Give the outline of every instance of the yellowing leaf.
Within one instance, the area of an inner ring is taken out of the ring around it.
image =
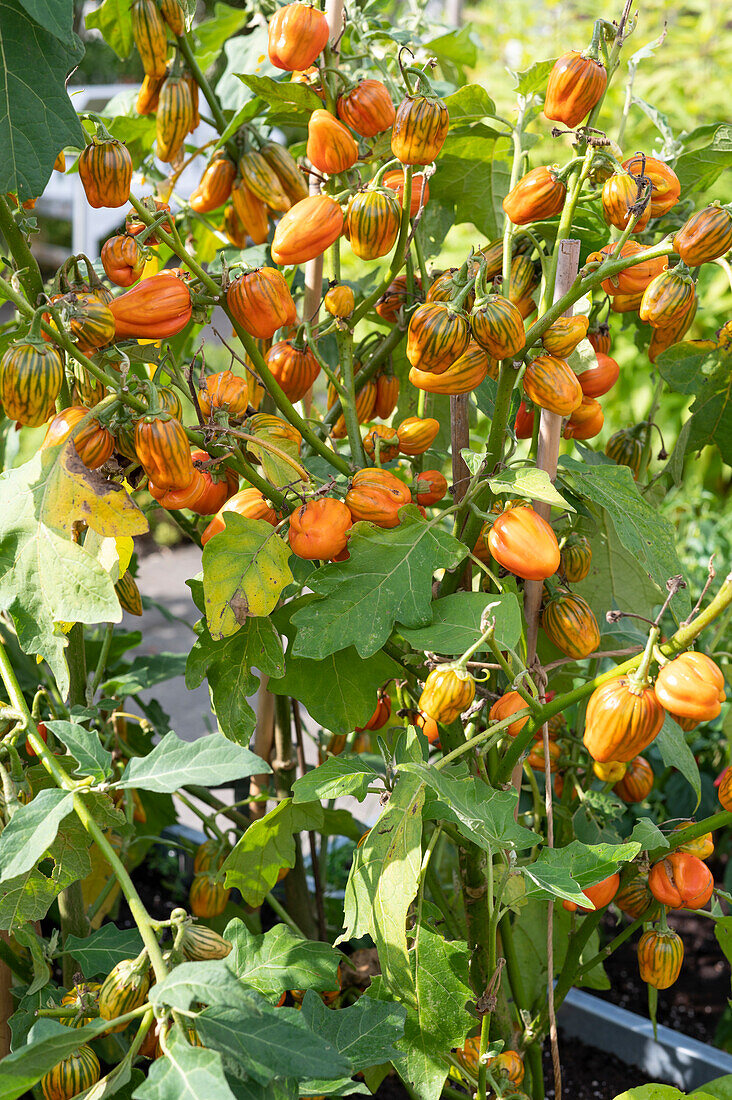
[[[148,524],[144,515],[121,487],[105,480],[100,474],[85,467],[78,455],[72,441],[42,452],[40,476],[31,488],[37,504],[37,515],[41,522],[48,526],[71,535],[76,524],[83,521],[90,528],[105,537],[132,536],[148,531]]]

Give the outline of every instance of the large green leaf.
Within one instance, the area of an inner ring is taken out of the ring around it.
[[[688,343],[681,342],[661,353],[657,358],[656,367],[659,373],[669,387],[677,392],[688,395],[696,394],[709,376],[713,373],[719,360],[719,352],[717,348],[701,350]]]
[[[73,31],[73,19],[74,13],[72,0],[21,0],[21,4],[27,13],[40,27],[49,32],[66,45],[74,49],[78,46],[78,40]]]
[[[69,73],[79,62],[84,52],[81,42],[69,29],[70,4],[52,5],[39,0],[28,0],[34,17],[44,12],[49,15],[49,29],[33,20],[19,0],[0,0],[0,56],[2,60],[3,79],[0,83],[0,147],[4,151],[0,163],[0,193],[17,192],[21,201],[37,197],[43,192],[51,174],[55,158],[60,149],[69,145],[82,148],[84,144],[83,130],[66,91],[65,80]]]
[[[286,121],[292,124],[305,124],[314,110],[322,107],[322,103],[314,91],[305,85],[288,80],[276,80],[269,76],[253,74],[249,75],[239,73],[239,78],[255,95],[270,105],[270,115],[276,115],[279,124]]]
[[[133,1093],[134,1100],[201,1100],[202,1096],[209,1100],[237,1100],[225,1077],[222,1055],[217,1051],[189,1045],[187,1041],[173,1037],[170,1046],[170,1056],[154,1060],[149,1069],[147,1078]]]
[[[38,792],[29,804],[19,806],[13,816],[0,835],[0,882],[11,880],[35,867],[54,840],[60,823],[73,808],[73,794],[53,787]]]
[[[502,231],[503,216],[501,204],[509,189],[510,177],[510,162],[496,146],[505,144],[492,140],[494,132],[471,132],[449,135],[437,160],[438,170],[430,182],[430,197],[455,210],[456,223],[467,222],[472,224],[489,239],[495,239]]]
[[[161,982],[157,982],[150,990],[149,999],[155,1007],[166,1006],[186,1012],[195,1003],[214,1005],[240,1006],[243,1012],[254,1010],[259,1006],[266,1007],[259,994],[249,990],[240,982],[226,959],[186,962],[177,965]]]
[[[632,861],[641,849],[639,842],[628,842],[621,844],[586,844],[575,840],[563,848],[544,848],[535,862],[522,866],[522,872],[527,880],[527,896],[558,897],[587,907],[587,899],[582,892],[583,888],[595,884],[616,871],[622,863]]]
[[[455,567],[464,557],[467,549],[443,530],[424,521],[413,505],[401,510],[399,526],[388,530],[364,523],[355,524],[349,542],[349,561],[326,566],[311,575],[309,583],[313,591],[323,598],[308,604],[295,613],[292,620],[298,631],[293,647],[294,654],[311,658],[323,657],[353,645],[365,659],[378,651],[390,635],[395,622],[411,627],[427,625],[431,618],[432,579],[435,569]]]
[[[337,986],[337,969],[341,956],[330,944],[301,937],[283,924],[278,924],[264,934],[254,934],[239,918],[229,921],[223,937],[232,944],[232,950],[226,960],[228,967],[235,972],[240,981],[266,996],[276,999],[287,989],[304,988],[320,991],[329,991]]]
[[[690,410],[691,424],[686,446],[687,453],[701,450],[705,446],[715,442],[718,447],[723,461],[728,464],[732,464],[732,356],[727,355],[722,357],[716,369],[699,391]]]
[[[213,786],[270,771],[269,765],[247,748],[234,743],[218,733],[209,734],[193,742],[184,742],[171,730],[146,757],[132,758],[116,787],[141,789],[162,793],[175,793],[183,783]]]
[[[92,978],[100,974],[106,975],[119,961],[136,957],[142,949],[143,944],[139,933],[136,928],[120,929],[111,923],[107,923],[89,936],[83,938],[72,935],[67,936],[62,954],[69,954],[75,959],[87,979]]]
[[[460,88],[455,92],[443,99],[448,108],[451,127],[458,125],[465,125],[495,116],[496,105],[481,84],[468,84]]]
[[[293,835],[302,831],[320,829],[324,813],[319,802],[312,802],[296,805],[288,798],[282,800],[265,816],[252,822],[241,837],[223,864],[227,887],[237,887],[247,904],[257,908],[277,882],[279,872],[284,868],[292,868],[295,862],[297,847]]]
[[[516,790],[497,791],[487,787],[482,780],[473,777],[452,775],[447,769],[439,771],[422,763],[409,762],[402,765],[400,770],[416,775],[435,792],[440,800],[439,815],[456,822],[460,830],[467,840],[487,850],[511,848],[519,851],[531,847],[540,840],[536,833],[516,823],[514,817],[517,799]]]
[[[341,754],[329,757],[320,765],[299,778],[293,786],[293,799],[295,803],[309,802],[315,799],[334,799],[349,794],[361,801],[366,797],[369,786],[380,779],[379,773],[360,755]]]
[[[219,55],[221,48],[229,39],[233,39],[236,34],[250,19],[250,14],[247,8],[235,8],[218,0],[214,5],[213,17],[196,24],[195,31],[196,46],[194,52],[197,62],[204,72],[215,62]]]
[[[0,1076],[0,1100],[19,1100],[47,1072],[60,1061],[67,1057],[82,1045],[102,1034],[109,1027],[105,1020],[79,1028],[64,1027],[58,1021],[44,1018],[36,1022],[29,1032],[27,1044],[3,1058]]]
[[[664,765],[675,768],[683,775],[693,789],[697,799],[697,806],[701,796],[701,780],[698,766],[693,753],[686,740],[684,732],[669,714],[665,714],[663,725],[654,743],[659,749]]]
[[[46,722],[47,727],[65,746],[78,763],[81,774],[90,775],[101,783],[111,774],[112,754],[103,747],[98,732],[87,729],[78,723],[59,720]]]
[[[283,540],[277,536],[270,524],[262,520],[250,519],[228,512],[225,530],[205,545],[203,552],[204,591],[207,623],[212,638],[219,639],[233,635],[249,616],[267,616],[274,609],[281,593],[293,578],[288,563],[290,552]]]
[[[419,777],[403,773],[396,785],[386,808],[355,853],[345,894],[345,928],[337,943],[370,933],[376,944],[384,980],[392,992],[403,1004],[415,1004],[414,978],[409,960],[406,936],[406,917],[417,891],[421,861],[422,807],[424,800],[424,786]],[[415,731],[411,728],[406,734],[400,755],[414,762],[422,758]]]
[[[481,634],[480,625],[482,615],[487,610],[495,622],[495,639],[497,643],[508,648],[515,648],[520,640],[522,627],[521,611],[517,597],[512,593],[498,595],[468,592],[460,592],[436,600],[432,605],[433,619],[430,625],[408,629],[400,626],[400,632],[415,650],[427,650],[449,656],[456,656],[461,654],[477,641]]]
[[[381,651],[363,661],[353,646],[317,660],[286,655],[286,676],[268,681],[268,689],[275,694],[290,696],[299,700],[315,721],[335,733],[348,734],[357,726],[365,726],[373,713],[378,689],[388,680],[399,674],[400,666]]]
[[[247,699],[257,692],[259,680],[252,670],[256,667],[263,674],[276,677],[284,674],[285,669],[281,641],[270,619],[254,616],[247,619],[241,628],[230,637],[214,641],[202,620],[196,627],[198,637],[189,654],[186,666],[186,686],[190,689],[198,686],[207,677],[217,718],[222,732],[229,738],[241,744],[247,744],[256,724],[256,716]]]
[[[684,572],[676,551],[674,530],[670,522],[644,499],[628,467],[612,465],[588,465],[568,457],[560,459],[562,480],[568,480],[570,488],[586,500],[604,509],[614,527],[620,541],[656,583],[664,590],[668,578]],[[683,612],[689,609],[690,603],[688,591],[683,589],[677,596],[676,607]]]
[[[699,191],[703,191],[712,186],[723,172],[732,166],[732,127],[728,122],[708,124],[695,130],[684,138],[685,150],[676,161],[675,168],[684,195]]]
[[[89,11],[86,16],[86,25],[88,29],[96,29],[101,33],[107,43],[122,61],[130,56],[134,43],[132,32],[131,6],[128,0],[103,0],[102,4],[95,10]]]
[[[608,514],[603,511],[598,520],[598,535],[592,537],[592,559],[589,575],[572,588],[589,603],[599,623],[603,624],[604,615],[609,608],[630,612],[638,612],[639,608],[650,609],[663,601],[665,593],[658,584],[651,579],[634,554],[623,545]]]

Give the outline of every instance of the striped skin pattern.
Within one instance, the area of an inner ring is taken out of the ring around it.
[[[685,318],[696,298],[695,285],[690,276],[673,271],[665,271],[654,278],[644,292],[639,311],[640,318],[655,328],[664,328],[676,324],[680,318]]]
[[[87,200],[92,208],[116,208],[125,204],[129,199],[133,165],[130,154],[123,143],[115,140],[101,141],[94,140],[85,147],[78,159],[78,170]]]
[[[183,148],[185,139],[190,130],[193,116],[193,106],[190,88],[184,77],[170,76],[162,86],[156,118],[157,158],[166,163],[171,163],[176,160]]]
[[[430,303],[439,301],[448,303],[458,295],[464,288],[465,284],[458,281],[458,268],[450,268],[441,274],[434,280],[427,293],[425,300]],[[467,310],[472,310],[475,303],[475,294],[473,288],[463,300],[463,307]],[[476,273],[473,269],[471,276]]]
[[[239,161],[239,171],[249,190],[273,212],[285,212],[290,209],[292,202],[285,192],[275,171],[268,162],[259,152],[251,151],[244,154]]]
[[[166,26],[155,0],[134,0],[131,10],[132,22],[132,34],[146,74],[151,77],[161,77],[165,75],[167,60],[167,35]]]
[[[254,244],[262,244],[266,242],[269,232],[269,225],[267,207],[251,190],[244,179],[237,179],[234,183],[231,190],[231,200],[233,208],[245,232],[251,239]]]
[[[20,342],[10,346],[0,361],[0,403],[8,419],[17,421],[25,426],[38,426],[46,422],[54,411],[55,403],[62,386],[64,374],[62,353],[54,347],[27,342]]]
[[[236,174],[236,166],[225,150],[219,150],[212,157],[205,168],[198,186],[189,199],[192,210],[201,213],[208,213],[219,208],[229,199]]]
[[[640,978],[655,989],[667,989],[678,979],[684,956],[684,946],[681,937],[670,928],[664,931],[651,929],[641,935],[637,949]]]
[[[726,209],[712,205],[692,216],[676,234],[673,240],[674,248],[684,262],[693,267],[712,261],[726,254],[732,247],[732,217]]]
[[[391,146],[394,156],[405,165],[429,165],[435,160],[445,141],[449,125],[449,114],[446,106],[441,101],[417,95],[404,97],[397,110],[392,133]]]
[[[588,603],[581,597],[573,593],[563,592],[548,603],[542,614],[541,626],[554,645],[567,656],[577,659],[582,659],[595,650],[599,644],[600,636],[597,621]]]
[[[395,109],[387,88],[380,80],[366,79],[361,81],[349,92],[338,97],[337,112],[339,117],[358,134],[364,137],[373,137],[387,130],[393,125],[395,118]]]
[[[281,340],[274,344],[265,357],[267,363],[273,376],[292,403],[301,400],[313,384],[320,372],[320,364],[311,350],[306,347],[298,347],[290,340]]]
[[[100,1015],[103,1019],[112,1020],[137,1008],[146,1001],[150,983],[148,966],[135,960],[123,960],[112,969],[103,982],[99,995],[99,1007]],[[109,1030],[113,1032],[123,1031],[128,1024],[121,1024]]]
[[[226,409],[230,416],[238,418],[243,417],[248,407],[248,388],[246,379],[235,376],[231,370],[226,370],[208,376],[205,380],[205,387],[198,390],[198,401],[202,414],[207,418],[214,409]]]
[[[319,109],[311,114],[308,125],[308,136],[306,150],[307,157],[317,170],[328,175],[335,175],[348,170],[357,162],[359,156],[358,147],[349,130],[327,110]]]
[[[664,720],[664,712],[657,700],[651,686],[641,687],[628,676],[619,676],[605,682],[594,691],[587,706],[583,741],[593,759],[602,763],[609,761],[630,762],[654,740],[660,730]]]
[[[569,583],[576,583],[586,578],[590,569],[592,558],[592,551],[589,541],[585,536],[573,534],[567,540],[561,550],[560,568]]]
[[[160,416],[145,416],[135,422],[134,445],[137,458],[149,479],[160,489],[167,490],[183,489],[190,484],[193,478],[193,469],[190,446],[184,429],[178,420],[165,413]]]
[[[467,350],[470,340],[470,328],[466,318],[452,310],[447,303],[424,303],[416,309],[410,320],[408,330],[406,356],[412,366],[424,371],[431,371],[438,374],[444,372]]]
[[[111,301],[110,307],[115,319],[115,335],[117,340],[126,337],[157,340],[177,334],[188,324],[192,314],[192,303],[190,293],[185,282],[172,272],[165,271],[142,281]]]
[[[68,1100],[95,1084],[101,1076],[101,1068],[98,1058],[90,1046],[84,1044],[68,1057],[60,1062],[41,1078],[41,1087],[45,1100]]]
[[[560,317],[546,330],[542,338],[542,345],[549,354],[566,358],[572,353],[580,342],[587,334],[589,323],[589,318],[580,314],[572,317]]]
[[[534,404],[560,416],[568,416],[581,406],[583,394],[579,380],[565,360],[549,355],[540,355],[529,363],[524,374],[523,381],[524,391]]]
[[[261,339],[269,339],[281,327],[291,326],[297,324],[297,313],[289,288],[282,274],[274,268],[263,267],[241,276],[232,283],[227,292],[227,304],[236,321],[252,336]]]
[[[533,169],[523,176],[505,198],[502,205],[505,213],[513,224],[521,225],[550,218],[556,215],[561,211],[566,194],[566,186],[549,167],[541,166]]]
[[[101,425],[95,418],[90,419],[81,429],[75,431],[78,424],[88,415],[88,410],[82,406],[71,406],[58,413],[49,426],[47,433],[42,445],[42,449],[62,443],[74,433],[74,446],[84,465],[89,469],[97,469],[110,459],[114,449],[114,438],[109,430]]]
[[[605,454],[619,465],[629,466],[635,480],[639,477],[643,450],[643,445],[640,439],[625,429],[621,429],[610,437],[605,447]]]
[[[142,616],[142,608],[141,595],[137,584],[128,569],[119,579],[115,584],[115,589],[121,608],[130,614],[137,616]]]
[[[388,190],[367,190],[357,192],[351,198],[348,205],[345,222],[345,234],[355,255],[364,260],[372,260],[388,254],[392,250],[399,232],[401,217],[401,208],[395,193]]]
[[[421,712],[447,726],[471,705],[475,696],[475,681],[468,672],[447,666],[434,668],[428,675],[418,704]]]
[[[516,355],[525,344],[525,334],[523,320],[519,311],[512,302],[498,294],[494,294],[477,302],[471,315],[470,323],[474,339],[496,359],[510,358]]]
[[[647,201],[650,197],[650,190],[647,184],[639,189],[637,179],[628,173],[620,172],[612,175],[604,183],[602,193],[602,204],[603,216],[607,224],[622,230],[626,229],[631,213],[631,209],[643,196]],[[645,207],[637,218],[632,233],[639,233],[646,227],[650,218],[650,202],[646,201]]]
[[[570,128],[576,127],[598,103],[604,92],[607,84],[607,72],[603,64],[576,51],[568,51],[555,62],[549,77],[545,101],[544,112],[546,118],[561,123]]]
[[[261,147],[260,152],[262,156],[276,174],[282,188],[292,204],[296,203],[308,197],[308,188],[304,177],[295,160],[287,148],[275,143],[271,142]]]

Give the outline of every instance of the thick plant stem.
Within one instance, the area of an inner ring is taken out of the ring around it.
[[[360,391],[375,374],[383,362],[400,342],[403,336],[403,331],[395,324],[392,329],[376,348],[373,354],[360,369],[354,380],[354,388],[357,395]],[[323,418],[323,423],[331,427],[344,411],[339,396]]]
[[[351,330],[338,328],[336,334],[343,390],[341,397],[344,418],[353,461],[363,467],[366,463],[357,412],[354,382],[353,337]]]
[[[65,944],[69,934],[82,939],[89,934],[89,926],[85,911],[81,883],[77,881],[64,889],[59,895],[58,903],[62,935],[62,942]],[[74,975],[79,966],[69,954],[64,954],[62,962],[63,976],[64,983],[67,988],[72,984]]]
[[[543,723],[553,716],[565,710],[568,706],[585,698],[604,682],[637,669],[644,654],[637,654],[626,661],[590,679],[571,691],[555,697],[551,702],[544,704],[538,717],[529,721],[512,742],[501,761],[496,779],[500,783],[505,781]],[[710,604],[688,624],[679,628],[669,640],[659,647],[664,656],[673,657],[687,649],[706,627],[722,615],[732,604],[732,572],[727,577]]]
[[[291,797],[292,786],[297,776],[297,763],[292,738],[290,701],[287,696],[276,696],[275,701],[275,727],[274,734],[275,758],[271,761],[278,801]],[[313,916],[312,903],[308,888],[299,837],[294,837],[296,853],[295,863],[284,879],[284,886],[288,912],[296,917],[298,925],[309,939],[317,939],[317,930]]]
[[[18,272],[18,278],[31,304],[37,306],[43,291],[43,282],[37,262],[21,231],[15,222],[11,209],[5,197],[0,194],[0,231],[15,262]]]

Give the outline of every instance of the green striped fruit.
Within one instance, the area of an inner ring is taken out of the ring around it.
[[[523,348],[525,341],[525,333],[523,319],[517,307],[504,296],[493,294],[477,301],[471,314],[470,323],[474,338],[483,347],[496,359],[512,358]]]
[[[399,232],[401,217],[401,208],[398,198],[392,190],[378,188],[356,192],[350,199],[347,209],[344,230],[355,255],[364,260],[372,260],[388,254],[392,250]]]
[[[231,891],[220,882],[210,872],[202,872],[194,875],[189,894],[190,911],[197,917],[210,918],[220,915],[225,910]]]
[[[674,270],[661,272],[650,282],[644,291],[639,309],[639,318],[655,328],[665,329],[678,323],[679,319],[687,316],[696,299],[695,285],[690,275]]]
[[[46,422],[54,413],[56,399],[60,392],[64,376],[63,355],[55,346],[32,341],[21,341],[10,345],[0,361],[0,403],[8,419],[16,421],[25,426],[38,426]]]
[[[165,75],[167,60],[167,34],[166,25],[155,0],[134,0],[131,10],[133,37],[140,56],[145,73],[150,76],[161,77]]]
[[[98,1058],[90,1046],[83,1044],[73,1053],[61,1061],[42,1077],[40,1083],[45,1100],[68,1100],[94,1085],[101,1077],[101,1068]]]
[[[710,205],[692,216],[676,234],[673,239],[673,247],[683,261],[692,268],[724,256],[732,247],[732,216],[729,211],[716,205]]]
[[[576,583],[586,578],[590,569],[592,558],[592,550],[588,539],[584,536],[573,533],[569,535],[561,550],[560,569],[569,583]]]
[[[156,118],[157,158],[166,163],[173,163],[183,148],[185,139],[190,130],[193,117],[193,105],[190,87],[187,81],[182,77],[171,75],[165,81],[161,89]]]
[[[641,979],[649,985],[657,989],[668,989],[678,979],[684,956],[684,946],[681,937],[672,929],[660,930],[651,929],[643,933],[638,944],[638,965]]]
[[[518,254],[513,257],[511,264],[509,299],[515,305],[530,294],[539,283],[537,267],[527,254]]]
[[[239,161],[239,172],[250,191],[271,210],[275,212],[285,212],[290,209],[292,203],[282,186],[278,175],[265,157],[259,152],[251,151],[242,155]]]
[[[615,905],[625,914],[635,920],[646,914],[650,917],[657,908],[657,904],[648,886],[647,875],[639,875],[619,891],[613,900]]]
[[[165,413],[159,415],[150,415],[140,418],[135,425],[134,444],[136,456],[149,479],[160,489],[182,489],[189,486],[194,476],[190,446],[184,429],[179,421]]]
[[[185,33],[186,26],[185,13],[184,7],[179,0],[159,0],[159,5],[162,17],[170,28],[174,35],[179,36]]]
[[[128,569],[119,579],[115,584],[115,589],[121,608],[125,611],[133,615],[138,616],[142,616],[142,608],[141,595],[135,580]]]
[[[449,125],[449,115],[447,107],[441,100],[420,95],[412,96],[407,95],[402,101],[397,109],[392,132],[391,146],[394,156],[404,164],[411,165],[425,165],[433,163],[445,142]]]
[[[605,454],[619,465],[623,465],[629,467],[636,481],[640,473],[643,450],[643,444],[634,429],[620,429],[611,436],[605,447]]]
[[[172,387],[166,386],[156,388],[160,407],[168,414],[178,420],[182,420],[183,413],[182,404],[177,392]]]
[[[150,985],[149,964],[145,958],[123,960],[115,966],[102,983],[98,1001],[100,1014],[103,1019],[112,1020],[134,1010],[145,1003]],[[109,1030],[112,1032],[123,1031],[128,1024],[124,1023]]]
[[[447,303],[429,302],[417,307],[409,321],[406,356],[411,365],[423,371],[431,371],[437,374],[443,373],[467,350],[470,340],[470,327],[466,318],[452,309]]]
[[[216,837],[212,837],[202,843],[196,850],[194,855],[193,868],[195,873],[219,869],[228,854],[228,847]]]
[[[185,958],[194,961],[226,958],[233,946],[218,933],[204,925],[195,924],[187,926],[184,930],[181,943],[182,951]]]
[[[552,598],[543,611],[541,625],[551,642],[564,654],[577,660],[584,658],[597,649],[601,637],[597,621],[588,603],[580,596],[564,591]]]
[[[77,1028],[85,1026],[96,1019],[96,1015],[84,1015],[83,1012],[89,1012],[91,1004],[96,1005],[98,995],[102,984],[94,982],[83,982],[74,985],[72,989],[65,993],[61,1000],[61,1007],[73,1007],[77,1009],[78,1016],[74,1017],[63,1017],[58,1021],[63,1025]]]
[[[101,140],[94,138],[91,143],[85,147],[78,159],[78,170],[87,200],[92,208],[116,208],[125,204],[129,199],[133,165],[130,153],[122,142],[115,140]]]
[[[530,361],[524,373],[523,382],[524,392],[534,404],[550,412],[563,417],[570,416],[582,403],[583,393],[577,376],[565,360],[545,353],[536,357]]]
[[[269,142],[260,149],[261,154],[277,176],[283,190],[293,205],[308,197],[308,189],[306,181],[295,160],[290,153],[288,149],[278,144]]]

